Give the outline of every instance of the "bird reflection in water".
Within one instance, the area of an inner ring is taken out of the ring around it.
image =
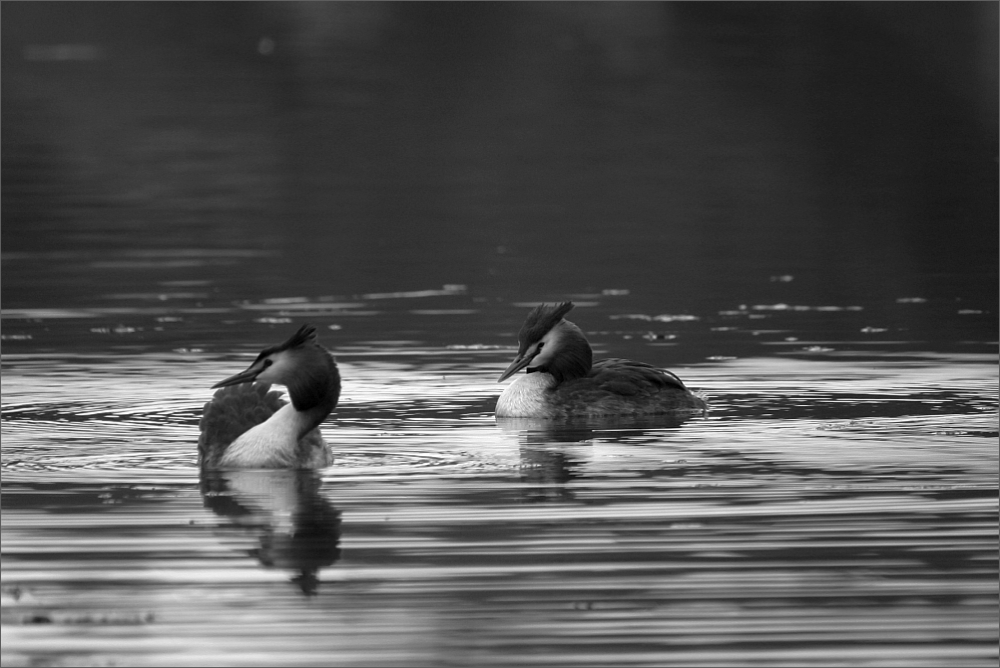
[[[677,428],[690,419],[691,415],[678,414],[657,416],[611,416],[599,418],[579,418],[557,419],[533,418],[495,418],[500,430],[517,438],[520,445],[520,475],[526,500],[535,502],[569,500],[575,498],[572,489],[565,484],[584,476],[579,470],[586,461],[579,448],[566,449],[568,445],[584,445],[596,438],[613,441],[626,439],[632,444],[663,442],[665,430]]]
[[[201,492],[205,507],[227,521],[219,527],[223,535],[252,536],[259,544],[248,552],[265,567],[283,569],[296,573],[292,580],[306,596],[317,594],[320,569],[334,564],[340,557],[341,514],[320,492],[322,481],[318,473],[311,470],[247,470],[213,471],[203,470],[201,478]]]

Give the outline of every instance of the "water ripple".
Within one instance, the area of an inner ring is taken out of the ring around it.
[[[196,353],[3,357],[3,572],[5,664],[43,655],[70,664],[101,662],[106,652],[133,665],[275,664],[656,665],[903,663],[914,666],[995,664],[997,475],[996,366],[977,360],[880,359],[876,364],[804,359],[735,360],[686,368],[683,377],[711,394],[708,416],[682,420],[603,420],[574,423],[493,419],[491,404],[501,388],[494,381],[508,350],[461,351],[373,341],[341,354],[342,403],[322,429],[335,448],[335,465],[321,472],[256,471],[200,476],[196,466],[197,421],[211,384],[243,366],[253,355]]]

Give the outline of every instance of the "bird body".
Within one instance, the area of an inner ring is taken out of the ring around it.
[[[283,344],[265,349],[248,369],[212,386],[219,389],[205,406],[200,423],[199,458],[203,468],[319,468],[332,464],[332,454],[317,428],[336,406],[340,390],[340,378],[336,363],[330,353],[317,343],[315,327],[305,325]],[[277,391],[269,389],[272,382],[287,386],[291,403],[286,403]]]
[[[286,403],[266,420],[250,428],[232,442],[219,459],[219,467],[224,468],[316,468],[328,465],[331,459],[328,446],[319,434],[290,403]]]
[[[706,410],[704,398],[690,391],[676,375],[648,364],[617,358],[593,361],[591,348],[582,330],[562,317],[574,307],[571,301],[556,306],[540,305],[531,312],[519,334],[519,351],[514,360],[500,378],[501,382],[522,369],[528,371],[508,386],[498,399],[496,417],[520,417],[549,418],[652,415]]]

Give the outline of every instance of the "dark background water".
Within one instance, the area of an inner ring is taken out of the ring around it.
[[[573,292],[628,288],[639,309],[724,308],[743,301],[888,304],[907,296],[954,300],[979,309],[997,304],[997,8],[991,3],[34,3],[8,2],[3,6],[3,253],[50,252],[37,266],[3,263],[4,307],[78,305],[103,284],[145,289],[158,281],[211,279],[226,299],[257,299],[278,294],[337,295],[463,284],[491,301],[552,299]],[[103,265],[83,282],[64,281],[59,252],[176,251],[180,249],[266,251],[235,273],[219,263],[177,264],[155,273],[136,264]],[[931,327],[948,340],[954,318]]]

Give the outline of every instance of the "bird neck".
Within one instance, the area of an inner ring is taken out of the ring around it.
[[[337,404],[341,385],[339,373],[335,362],[330,354],[323,349],[317,348],[315,352],[317,358],[302,366],[302,371],[286,383],[288,394],[295,411],[303,417],[300,428],[304,427],[300,435],[304,434],[317,426],[327,417]]]
[[[557,384],[570,380],[587,376],[591,371],[593,360],[593,354],[589,342],[581,330],[573,323],[563,320],[552,329],[547,337],[555,348],[552,355],[543,365],[528,370],[547,373],[553,376]]]
[[[219,466],[227,468],[281,468],[295,466],[300,463],[300,445],[302,437],[315,426],[314,415],[296,410],[292,404],[286,404],[263,422],[246,431],[227,447],[219,460]]]

